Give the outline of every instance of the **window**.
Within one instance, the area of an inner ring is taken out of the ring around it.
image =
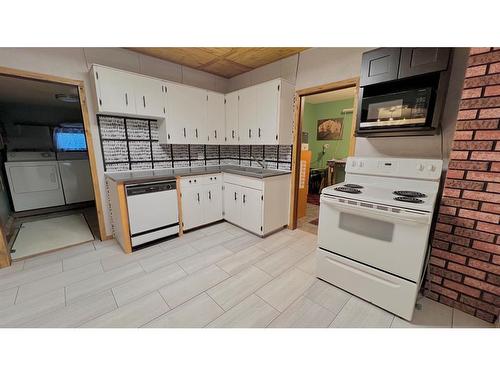
[[[54,131],[54,140],[56,151],[60,152],[65,151],[86,151],[87,149],[84,131],[80,128],[56,128]]]

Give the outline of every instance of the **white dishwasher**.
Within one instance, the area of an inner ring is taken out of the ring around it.
[[[179,229],[178,206],[176,184],[175,180],[127,185],[126,186],[128,213],[130,228],[131,242],[133,249],[140,245],[145,244],[160,239],[178,234]]]

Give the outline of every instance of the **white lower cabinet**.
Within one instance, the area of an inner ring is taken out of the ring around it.
[[[183,229],[188,230],[213,222],[223,219],[222,210],[222,175],[218,174],[216,175],[194,176],[181,178],[181,193],[182,215]]]

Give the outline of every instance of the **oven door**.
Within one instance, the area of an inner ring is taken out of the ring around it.
[[[334,197],[322,195],[320,203],[320,213],[318,237],[318,244],[320,248],[412,281],[419,282],[427,249],[428,239],[432,216],[428,213],[401,209],[397,212],[393,212],[387,207],[352,201],[340,200]]]

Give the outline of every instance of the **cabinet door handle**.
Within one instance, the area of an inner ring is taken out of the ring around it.
[[[261,128],[258,128],[258,136],[260,139],[261,135]]]
[[[251,138],[251,129],[249,129],[249,138]]]
[[[200,202],[200,195],[201,194],[197,193],[197,201]]]
[[[183,133],[185,139],[186,137],[186,128],[183,128]]]
[[[144,109],[146,107],[146,103],[145,96],[143,96],[143,101]]]
[[[233,129],[232,131],[232,137],[234,140],[235,137],[235,133]]]
[[[247,195],[243,194],[243,203],[247,202],[246,201],[246,196]]]
[[[211,191],[209,191],[209,200],[211,200]]]
[[[196,138],[198,138],[198,129],[196,128],[195,130]]]
[[[128,95],[126,92],[125,95],[126,106],[128,106]]]
[[[217,140],[217,130],[214,131],[215,137]]]
[[[237,194],[238,193],[234,192],[234,200],[237,200]]]

